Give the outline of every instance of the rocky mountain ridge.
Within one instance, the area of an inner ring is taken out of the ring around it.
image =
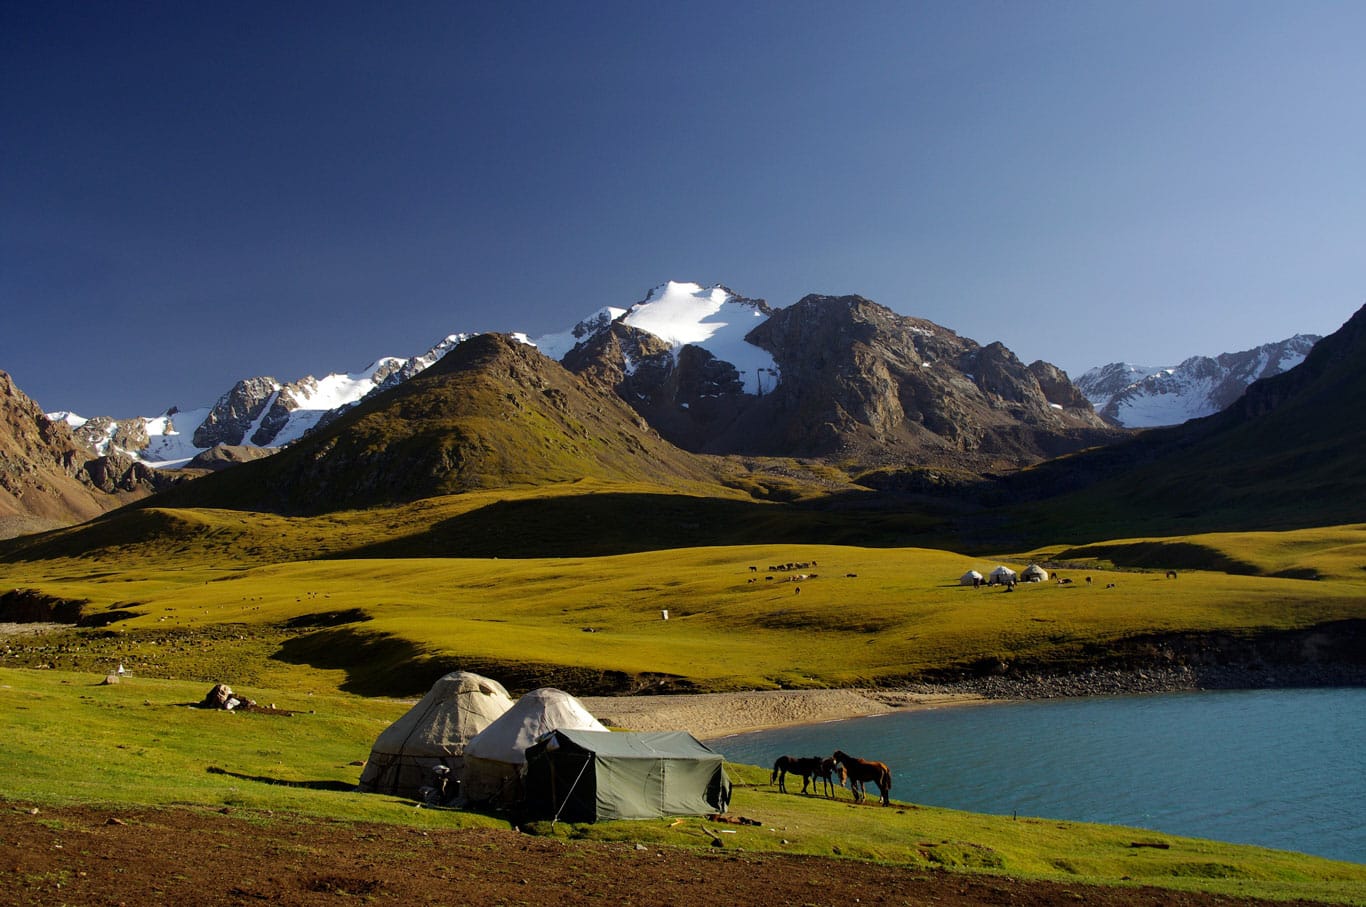
[[[309,375],[287,384],[267,375],[240,380],[212,406],[185,411],[173,407],[158,417],[123,419],[98,417],[89,420],[65,411],[50,415],[70,425],[78,439],[96,454],[120,453],[160,467],[178,467],[218,446],[251,447],[272,450],[299,439],[333,414],[375,392],[391,387],[418,373],[459,343],[466,335],[448,336],[425,354],[408,359],[384,357],[357,373],[332,373],[320,379]]]
[[[682,448],[704,453],[830,458],[872,466],[934,463],[984,469],[1013,467],[1115,437],[1057,368],[1041,362],[1026,366],[999,342],[984,347],[932,322],[901,315],[864,297],[808,295],[789,308],[755,307],[765,316],[744,334],[744,341],[772,357],[744,371],[693,344],[670,349],[653,335],[619,321],[580,345],[564,360],[567,367],[589,380],[611,387],[665,437]]]
[[[807,460],[830,464],[885,489],[916,487],[924,470],[957,483],[972,477],[1005,473],[1085,448],[1107,445],[1128,436],[1094,411],[1084,389],[1098,390],[1104,377],[1119,388],[1106,402],[1135,398],[1137,384],[1122,366],[1088,372],[1093,381],[1075,386],[1063,371],[1046,362],[1023,363],[1000,342],[983,345],[927,320],[902,315],[861,296],[809,296],[780,309],[722,287],[672,282],[656,287],[630,308],[603,307],[565,332],[537,338],[508,334],[509,341],[537,348],[587,387],[629,405],[633,420],[676,448],[694,454]],[[361,403],[413,381],[469,342],[472,335],[454,334],[412,359],[382,358],[361,372],[304,378],[286,385],[266,376],[240,381],[212,407],[135,420],[68,418],[78,439],[117,463],[144,459],[185,465],[195,472],[218,471],[275,451],[336,423]],[[1237,388],[1251,377],[1287,367],[1314,338],[1302,337],[1206,361],[1203,387]],[[490,399],[515,400],[512,390]],[[363,482],[383,484],[383,479],[365,475]],[[481,483],[502,481],[485,473]]]
[[[32,399],[17,388],[8,374],[0,370],[0,537],[41,530],[93,517],[164,487],[173,480],[124,454],[95,455],[77,440],[66,423],[49,418]]]
[[[613,390],[673,444],[700,453],[853,458],[867,463],[968,458],[967,468],[1008,468],[1112,437],[1062,371],[1042,361],[1026,366],[999,342],[984,348],[932,322],[903,316],[862,297],[809,296],[785,309],[715,286],[670,282],[655,288],[629,308],[604,307],[565,332],[534,338],[518,335],[599,388]],[[454,333],[419,357],[381,359],[360,373],[302,379],[287,386],[268,376],[242,380],[212,407],[131,420],[65,418],[95,452],[121,451],[161,465],[182,465],[216,445],[275,448],[298,439],[362,399],[411,379],[470,336]]]
[[[1194,356],[1175,366],[1152,368],[1124,363],[1113,363],[1088,370],[1074,382],[1100,415],[1110,423],[1128,428],[1142,428],[1172,425],[1222,411],[1235,402],[1254,381],[1280,374],[1299,364],[1321,338],[1316,335],[1299,334],[1284,340],[1263,344],[1253,349],[1214,356]]]

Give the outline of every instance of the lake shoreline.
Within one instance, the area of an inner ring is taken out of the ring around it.
[[[1137,669],[1097,669],[1065,674],[990,675],[938,683],[917,683],[877,688],[775,690],[634,696],[593,696],[580,698],[589,711],[609,726],[638,731],[686,730],[699,739],[713,740],[741,733],[878,715],[899,711],[1048,699],[1245,689],[1366,686],[1366,665],[1319,663],[1299,665],[1196,667],[1184,666]]]

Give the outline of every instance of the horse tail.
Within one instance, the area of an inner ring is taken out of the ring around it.
[[[770,785],[775,784],[779,770],[779,769],[783,762],[783,757],[779,757],[775,762],[770,776]]]
[[[882,801],[884,805],[888,805],[890,801],[890,792],[892,784],[892,780],[890,768],[884,765],[882,772],[881,784],[882,790]]]

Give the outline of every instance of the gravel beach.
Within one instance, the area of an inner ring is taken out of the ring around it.
[[[857,689],[822,689],[818,690],[786,690],[620,697],[586,697],[581,700],[593,715],[609,726],[638,731],[686,730],[699,739],[714,739],[732,734],[778,727],[876,715],[902,709],[934,707],[987,701],[984,697],[968,692],[909,692]]]
[[[610,697],[585,697],[581,700],[593,715],[609,726],[638,731],[686,730],[702,741],[757,730],[875,715],[898,710],[1038,699],[1145,694],[1224,689],[1254,689],[1287,687],[1366,686],[1366,666],[1336,663],[1311,664],[1200,667],[1182,666],[1131,670],[1097,669],[1073,673],[982,677],[941,684],[918,684],[899,689],[821,689]]]

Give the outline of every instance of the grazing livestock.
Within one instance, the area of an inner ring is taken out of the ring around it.
[[[824,782],[825,795],[829,798],[834,798],[834,786],[837,784],[842,787],[847,783],[847,769],[832,756],[822,759],[815,779]]]
[[[849,786],[856,802],[862,802],[865,795],[864,785],[870,781],[876,785],[881,796],[881,805],[886,806],[890,805],[891,772],[885,763],[865,760],[848,755],[836,749],[832,757],[846,769]]]
[[[806,794],[808,785],[820,773],[822,761],[820,757],[794,757],[785,755],[780,757],[775,761],[770,778],[770,784],[776,783],[780,791],[786,793],[785,780],[787,774],[799,775],[803,780],[802,793]]]

